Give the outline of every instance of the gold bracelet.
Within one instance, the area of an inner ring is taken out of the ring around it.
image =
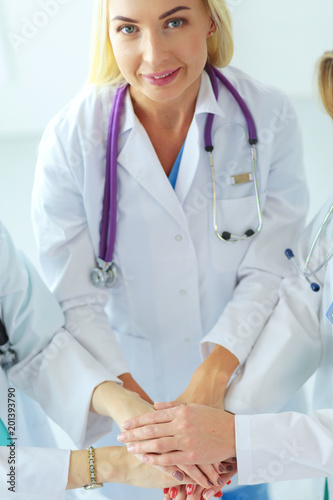
[[[84,486],[84,489],[88,490],[102,487],[105,485],[102,483],[97,483],[96,480],[95,462],[94,457],[94,449],[91,445],[88,449],[88,456],[89,466],[90,478],[91,484]]]

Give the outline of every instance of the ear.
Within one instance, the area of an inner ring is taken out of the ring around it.
[[[211,19],[210,22],[209,30],[207,34],[207,38],[211,37],[216,31],[216,27],[215,23],[213,19]]]

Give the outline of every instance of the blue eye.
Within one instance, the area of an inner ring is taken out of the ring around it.
[[[181,26],[184,22],[184,20],[180,19],[176,19],[172,20],[168,22],[168,26],[172,28],[177,28]]]
[[[120,31],[124,33],[125,34],[133,34],[136,30],[137,28],[135,26],[127,25],[129,26],[124,26],[120,28]]]

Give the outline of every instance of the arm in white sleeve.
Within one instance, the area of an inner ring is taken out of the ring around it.
[[[78,446],[109,432],[111,427],[111,419],[88,413],[92,394],[95,387],[106,380],[117,381],[115,377],[89,353],[67,332],[61,328],[64,323],[64,316],[58,304],[43,282],[34,268],[25,256],[16,250],[5,227],[0,224],[0,248],[1,252],[0,273],[1,292],[0,299],[2,320],[5,325],[11,345],[18,357],[18,363],[8,371],[8,375],[18,387],[40,403],[45,412],[69,434]],[[89,430],[86,436],[87,426]]]
[[[308,195],[304,170],[301,134],[294,110],[286,98],[281,110],[280,119],[274,126],[274,147],[268,171],[265,198],[263,205],[263,226],[261,232],[252,242],[238,270],[238,277],[232,300],[228,304],[216,324],[202,342],[202,353],[206,357],[212,344],[219,344],[231,351],[238,359],[243,364],[276,305],[281,279],[289,270],[289,264],[284,254],[285,249],[291,245],[297,234],[303,229],[308,203]],[[260,130],[259,132],[258,155],[258,165],[260,165],[260,152],[265,145],[260,143]],[[260,171],[263,178],[263,167]],[[261,177],[261,183],[266,182]]]
[[[236,449],[238,469],[238,479],[240,484],[253,484],[277,481],[330,476],[333,470],[333,410],[320,410],[309,416],[293,412],[277,414],[255,415],[251,416],[239,415],[235,417],[236,439]]]
[[[327,285],[326,266],[322,267],[316,274],[311,276],[310,282],[315,282],[321,287],[317,293],[313,291],[308,280],[298,274],[290,262],[291,272],[283,279],[279,292],[279,301],[273,313],[256,342],[244,366],[237,374],[228,388],[225,399],[225,408],[235,413],[260,413],[280,411],[287,402],[312,374],[318,366],[322,356],[323,342],[320,322],[323,292]],[[331,198],[303,232],[297,244],[293,249],[297,264],[303,269],[308,256],[309,250],[327,212],[331,205]],[[331,247],[332,223],[321,234],[318,243],[315,247],[310,263],[310,267],[313,271],[322,263]]]
[[[84,169],[84,157],[74,155],[74,151],[81,151],[82,147],[77,129],[72,130],[68,124],[68,129],[60,131],[68,140],[65,153],[64,148],[52,124],[51,124],[44,135],[41,143],[33,193],[33,223],[42,267],[48,284],[62,306],[66,320],[66,329],[107,369],[116,377],[130,371],[115,337],[104,310],[109,294],[93,286],[90,280],[90,272],[96,266],[95,255],[99,250],[93,248],[83,196],[85,188]],[[102,207],[94,207],[99,213]]]

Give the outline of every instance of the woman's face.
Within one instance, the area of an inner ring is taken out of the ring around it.
[[[144,96],[154,101],[163,102],[185,97],[184,93],[199,89],[200,76],[207,59],[207,37],[215,31],[215,27],[208,13],[202,0],[109,0],[109,34],[116,61],[123,76],[131,86],[132,94]]]

